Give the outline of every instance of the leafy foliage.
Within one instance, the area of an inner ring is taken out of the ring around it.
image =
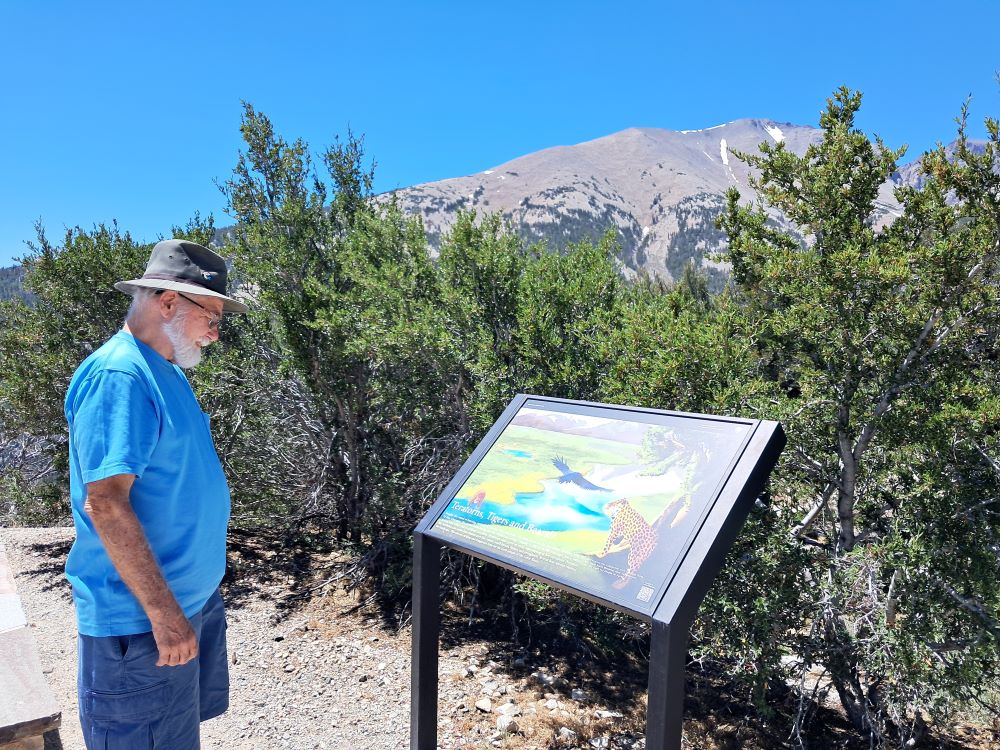
[[[63,400],[68,383],[77,365],[121,327],[130,299],[113,288],[115,281],[141,276],[152,245],[139,243],[115,224],[97,226],[89,232],[77,227],[66,232],[61,245],[52,244],[39,226],[37,242],[24,260],[24,286],[35,296],[32,305],[18,299],[0,303],[0,481],[3,487],[3,517],[22,523],[39,524],[68,518],[68,463]],[[260,467],[276,468],[254,455],[240,421],[216,420],[215,425],[221,456],[231,469],[250,459],[256,467],[235,473],[237,515],[245,498],[260,503]],[[250,338],[234,336],[224,327],[220,351],[210,351],[205,368],[196,375],[195,387],[212,395],[235,381],[234,372],[216,367],[217,360],[246,363],[256,351]],[[214,233],[213,221],[197,215],[184,226],[172,228],[172,235],[207,244]],[[238,389],[226,387],[228,403],[242,395]],[[209,399],[209,407],[224,413],[218,399]],[[251,399],[241,404],[240,409],[256,403]],[[226,425],[220,440],[220,424]]]
[[[235,246],[243,275],[263,306],[272,313],[287,365],[308,389],[326,449],[314,458],[323,466],[308,509],[333,517],[339,537],[357,542],[399,534],[399,519],[411,518],[441,484],[460,453],[462,430],[456,420],[464,390],[457,363],[458,354],[440,317],[441,293],[419,221],[405,218],[395,205],[375,205],[371,195],[371,170],[363,165],[363,144],[352,136],[323,153],[324,179],[316,174],[304,143],[288,143],[274,133],[270,121],[247,104],[242,129],[247,147],[225,189],[232,211],[240,223]],[[414,475],[428,479],[424,486],[403,480]]]
[[[29,254],[23,259],[24,287],[36,297],[33,306],[20,299],[0,303],[0,415],[7,461],[0,465],[7,496],[5,512],[30,522],[50,514],[58,517],[68,515],[66,483],[68,464],[62,402],[70,378],[77,365],[120,326],[129,300],[111,287],[133,270],[140,276],[149,250],[114,226],[99,225],[90,233],[77,228],[67,231],[62,248],[53,245],[39,226],[37,244],[29,244]]]
[[[834,95],[820,121],[825,137],[799,157],[780,145],[761,144],[761,155],[740,155],[761,172],[755,186],[762,201],[784,212],[811,241],[803,248],[796,237],[768,226],[763,208],[741,206],[734,190],[721,223],[730,236],[730,256],[742,303],[759,324],[755,339],[762,359],[795,396],[776,402],[790,440],[774,491],[786,508],[802,514],[791,534],[810,550],[801,593],[812,629],[797,652],[824,665],[853,724],[879,744],[921,734],[926,713],[941,718],[976,685],[997,678],[997,587],[998,475],[995,469],[997,325],[1000,217],[994,143],[980,155],[967,148],[963,126],[954,160],[941,149],[924,156],[924,187],[897,191],[905,214],[880,230],[873,222],[878,188],[894,173],[901,151],[892,151],[853,127],[861,96],[843,89]]]

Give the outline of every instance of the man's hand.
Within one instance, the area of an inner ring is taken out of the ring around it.
[[[196,656],[198,652],[198,646],[196,636],[188,620],[178,608],[176,614],[165,618],[152,620],[152,631],[159,653],[159,659],[155,666],[177,666],[185,664]]]
[[[178,666],[186,663],[197,655],[198,649],[195,633],[165,581],[149,547],[145,534],[130,504],[129,493],[135,478],[131,473],[113,476],[87,484],[87,498],[84,509],[90,518],[111,560],[122,579],[139,602],[152,624],[153,635],[159,651],[157,666]]]

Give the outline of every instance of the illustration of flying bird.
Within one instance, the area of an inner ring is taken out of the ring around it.
[[[597,491],[611,492],[611,490],[596,485],[584,478],[580,472],[572,471],[563,458],[559,457],[555,457],[552,461],[553,465],[563,474],[558,479],[559,483],[572,483],[586,490]]]

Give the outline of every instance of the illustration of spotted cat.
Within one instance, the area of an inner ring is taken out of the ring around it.
[[[640,567],[649,557],[658,543],[658,536],[648,522],[628,502],[624,497],[610,502],[605,506],[604,511],[612,520],[608,536],[602,552],[596,557],[605,557],[615,545],[616,551],[627,547],[629,551],[626,574],[612,585],[616,589],[623,588]]]
[[[604,511],[612,520],[608,536],[602,552],[594,556],[600,558],[606,556],[609,552],[629,549],[626,572],[619,580],[612,584],[613,588],[620,589],[626,586],[630,580],[650,556],[658,544],[660,528],[672,511],[671,525],[680,520],[687,507],[685,503],[677,502],[671,504],[652,525],[623,497],[610,502],[604,507]]]

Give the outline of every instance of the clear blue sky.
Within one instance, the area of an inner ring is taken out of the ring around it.
[[[860,125],[893,145],[910,144],[909,157],[954,136],[954,119],[967,95],[972,94],[972,135],[983,136],[982,116],[1000,114],[1000,89],[994,77],[1000,63],[995,0],[824,3],[730,0],[711,2],[418,2],[186,2],[86,2],[7,0],[0,9],[0,267],[23,253],[39,218],[55,241],[70,227],[114,221],[140,239],[153,240],[198,211],[230,224],[215,181],[227,178],[238,156],[241,99],[267,114],[286,138],[303,137],[317,152],[349,127],[366,137],[367,152],[376,159],[378,191],[479,171],[544,147],[576,143],[633,126],[694,129],[749,116],[814,125],[826,98],[842,83],[865,92]]]

